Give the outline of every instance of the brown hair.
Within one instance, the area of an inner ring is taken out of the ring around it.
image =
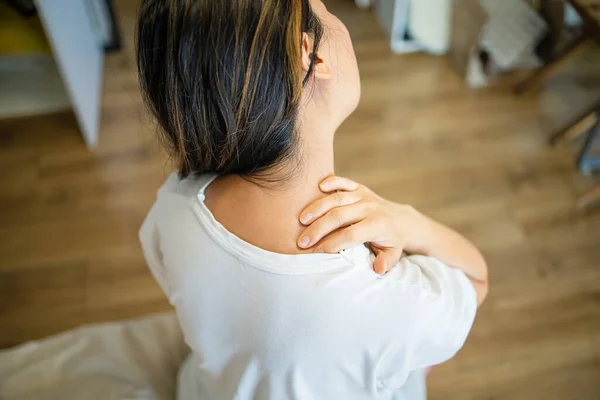
[[[312,75],[313,60],[306,76],[302,76],[301,59],[302,32],[312,35],[314,42],[313,55],[317,51],[323,32],[322,25],[312,10],[308,0],[143,0],[137,27],[137,62],[140,83],[145,100],[161,127],[168,146],[172,151],[182,177],[192,174],[211,173],[256,176],[282,164],[296,153],[298,142],[295,127],[302,88]]]

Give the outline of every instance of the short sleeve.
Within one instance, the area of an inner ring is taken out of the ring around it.
[[[448,266],[434,258],[422,256],[410,256],[404,258],[386,274],[384,279],[388,281],[388,297],[394,298],[390,291],[397,285],[397,289],[403,288],[403,294],[410,293],[411,315],[409,337],[402,335],[402,343],[394,342],[394,337],[390,337],[392,351],[388,352],[382,361],[380,378],[385,387],[400,387],[404,382],[408,373],[447,361],[455,355],[463,346],[474,322],[477,306],[475,289],[462,271]],[[395,329],[408,329],[399,322]]]
[[[429,299],[423,303],[417,327],[412,367],[416,370],[445,362],[451,358],[461,349],[464,344],[473,324],[477,308],[476,293],[470,281],[462,271],[447,266],[434,258],[422,256],[410,256],[407,261],[418,268],[421,275],[420,286],[427,291]]]

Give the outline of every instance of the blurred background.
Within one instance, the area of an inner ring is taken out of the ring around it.
[[[453,360],[435,369],[428,383],[431,399],[600,399],[600,187],[597,182],[600,102],[600,0],[325,0],[326,6],[348,26],[356,49],[364,91],[358,109],[340,129],[336,139],[336,173],[359,181],[391,200],[409,204],[465,234],[481,248],[490,266],[491,291],[464,349]],[[133,33],[139,1],[106,1],[0,0],[0,348],[6,349],[86,324],[137,317],[171,309],[147,269],[136,234],[171,166],[155,136],[155,127],[141,104],[135,69]]]

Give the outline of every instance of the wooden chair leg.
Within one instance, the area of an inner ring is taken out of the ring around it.
[[[549,141],[551,145],[555,145],[564,138],[566,138],[567,133],[568,133],[578,125],[583,124],[581,128],[578,133],[581,134],[587,132],[597,121],[599,117],[595,116],[600,114],[597,112],[600,111],[600,99],[598,102],[594,103],[591,107],[587,108],[581,113],[571,120],[571,122],[565,127],[553,133],[550,137]],[[579,136],[576,135],[572,137]]]
[[[600,184],[598,184],[580,197],[577,202],[578,207],[583,209],[588,207],[591,205],[600,201]]]
[[[564,49],[555,55],[546,63],[529,77],[515,87],[515,93],[518,95],[522,94],[536,86],[548,76],[552,74],[556,70],[565,62],[577,54],[581,50],[583,49],[587,41],[587,34],[582,33],[576,36]]]

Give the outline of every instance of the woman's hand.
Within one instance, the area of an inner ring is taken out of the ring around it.
[[[298,246],[305,249],[315,247],[315,252],[335,253],[353,246],[367,243],[376,255],[374,266],[375,272],[382,274],[388,270],[401,258],[403,250],[411,254],[418,254],[436,258],[447,265],[462,270],[472,283],[477,293],[478,305],[485,299],[488,289],[488,271],[484,258],[473,244],[457,232],[425,216],[409,206],[397,204],[381,198],[367,188],[348,179],[334,176],[323,181],[320,185],[320,190],[330,194],[308,206],[300,216],[300,222],[307,227],[298,239]]]
[[[368,243],[376,257],[374,268],[375,272],[383,274],[399,261],[403,251],[415,252],[419,238],[424,236],[427,224],[426,219],[410,206],[397,204],[383,199],[364,186],[345,178],[333,176],[320,183],[320,190],[330,194],[308,206],[300,215],[300,222],[307,226],[298,239],[298,246],[305,249],[315,247],[315,252],[335,253],[353,246]]]

